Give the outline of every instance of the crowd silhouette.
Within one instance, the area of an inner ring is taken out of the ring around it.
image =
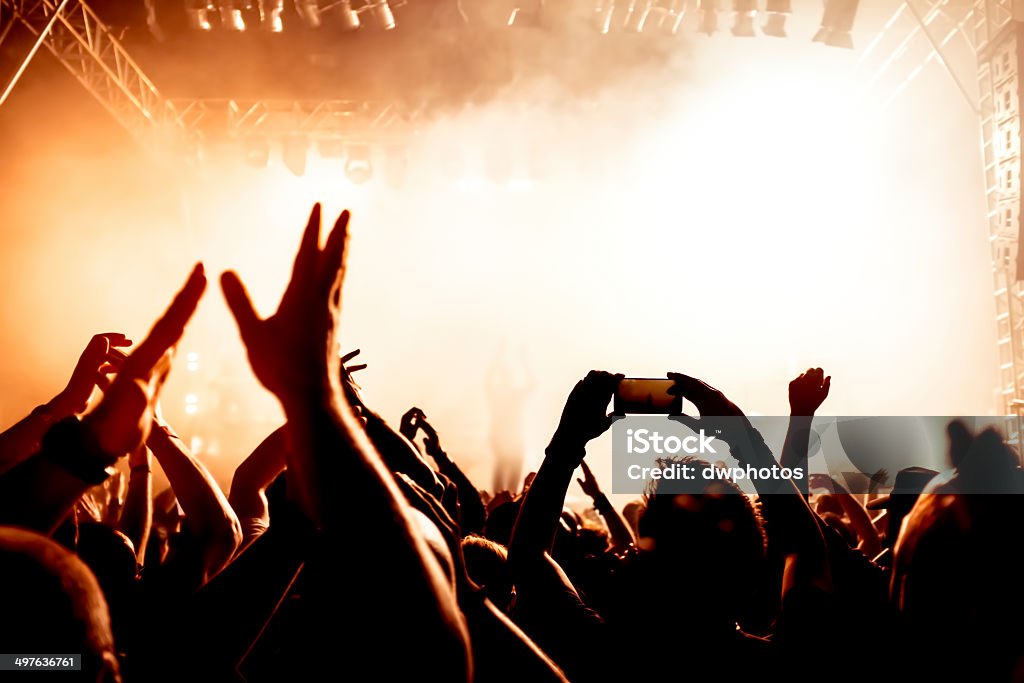
[[[609,404],[622,375],[592,370],[572,388],[538,471],[524,478],[503,460],[501,477],[516,479],[512,490],[481,491],[463,471],[422,409],[410,408],[396,431],[365,403],[351,374],[362,367],[337,351],[350,214],[343,212],[323,241],[317,204],[301,239],[290,280],[273,315],[260,317],[238,275],[226,271],[219,281],[257,379],[279,400],[286,420],[237,467],[227,495],[160,413],[158,399],[179,342],[208,285],[200,263],[142,342],[135,345],[119,333],[97,334],[84,350],[65,389],[0,436],[0,653],[80,653],[83,679],[94,681],[276,681],[336,679],[458,681],[775,680],[933,680],[1024,681],[1024,484],[1016,455],[994,429],[974,433],[961,421],[949,424],[948,472],[914,468],[896,473],[891,495],[854,495],[826,475],[807,481],[758,481],[758,496],[744,495],[731,481],[709,481],[690,491],[651,490],[619,511],[585,460],[588,443],[610,429]],[[830,393],[830,378],[814,367],[789,384],[790,424],[782,453],[773,453],[733,401],[702,380],[670,371],[674,392],[697,407],[692,424],[723,417],[720,436],[740,463],[760,467],[806,465],[811,419]],[[593,509],[573,512],[564,502],[575,478]],[[999,494],[964,493],[977,477],[1003,482]],[[154,492],[154,465],[166,474],[170,490]]]

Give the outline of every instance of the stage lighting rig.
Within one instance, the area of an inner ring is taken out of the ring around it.
[[[792,9],[791,0],[768,0],[766,6],[767,19],[761,31],[767,36],[778,37],[787,37],[785,28],[787,16],[792,13]]]
[[[756,34],[754,28],[754,22],[757,11],[757,0],[733,0],[734,22],[731,31],[734,36],[741,37],[754,37]]]
[[[717,31],[718,23],[718,13],[717,0],[699,0],[700,21],[699,32],[703,33],[709,36],[713,34]]]
[[[813,38],[813,42],[822,42],[830,46],[850,49],[854,47],[851,34],[859,4],[859,0],[827,0],[820,28]]]
[[[264,30],[270,33],[281,33],[283,30],[283,24],[284,0],[259,0],[259,8],[260,20]]]

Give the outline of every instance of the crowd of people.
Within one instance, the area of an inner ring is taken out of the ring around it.
[[[322,241],[320,207],[315,206],[303,234],[288,287],[271,317],[259,316],[237,274],[225,272],[219,281],[258,380],[279,400],[286,420],[237,467],[227,495],[161,414],[157,402],[177,345],[208,286],[200,263],[141,344],[112,333],[93,336],[64,390],[0,436],[0,653],[80,653],[83,678],[92,681],[292,681],[324,676],[378,680],[525,681],[831,679],[1024,681],[1024,554],[1024,491],[1017,456],[993,429],[974,433],[961,422],[949,424],[949,471],[941,475],[918,468],[897,472],[891,495],[853,495],[828,476],[758,483],[759,496],[744,495],[731,481],[706,481],[698,490],[649,492],[617,510],[586,461],[587,445],[610,427],[609,403],[623,375],[593,370],[572,387],[539,469],[508,490],[482,491],[466,476],[423,410],[412,407],[395,430],[365,403],[338,344],[349,214],[344,211]],[[796,467],[807,462],[810,421],[830,392],[830,378],[814,367],[788,385],[792,413],[783,452],[774,454],[733,401],[702,380],[670,371],[673,391],[697,407],[702,421],[725,416],[719,436],[742,465]],[[967,494],[963,483],[981,471],[1006,483],[1003,495]],[[572,511],[564,502],[577,473],[593,509]],[[154,466],[164,471],[171,488],[154,492]]]

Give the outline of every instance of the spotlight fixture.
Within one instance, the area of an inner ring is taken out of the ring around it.
[[[185,4],[185,9],[189,25],[192,29],[202,31],[209,31],[213,28],[210,19],[210,13],[216,10],[210,0],[187,0]]]
[[[717,0],[699,0],[699,9],[701,13],[699,31],[709,36],[713,34],[717,31],[718,23],[718,18],[717,14],[718,10],[717,4]]]
[[[295,8],[297,13],[304,22],[311,28],[319,28],[322,22],[320,9],[317,0],[295,0]]]
[[[284,164],[295,176],[300,177],[304,175],[306,169],[309,143],[306,138],[299,136],[290,136],[283,139],[282,144],[282,160]]]
[[[338,18],[340,27],[345,31],[353,31],[360,28],[360,19],[356,11],[352,9],[350,0],[341,0],[335,5],[334,12]],[[394,20],[392,15],[390,28],[394,28]],[[391,8],[388,8],[389,13]]]
[[[242,32],[246,28],[241,9],[236,7],[234,0],[221,0],[218,7],[221,19],[222,28],[229,31]]]
[[[346,176],[351,183],[356,184],[363,184],[369,181],[372,177],[372,167],[370,159],[370,148],[365,145],[351,145],[348,149],[348,156],[344,168]]]
[[[245,163],[250,166],[259,168],[263,168],[268,165],[270,156],[269,145],[266,139],[258,137],[249,137],[244,142],[244,155]]]
[[[372,17],[375,27],[381,30],[391,30],[395,28],[395,19],[391,8],[387,0],[373,0],[361,9],[369,14]]]
[[[791,0],[768,0],[766,6],[767,19],[762,29],[764,35],[775,37],[787,37],[785,27],[787,16],[792,13],[792,7]]]
[[[259,0],[258,6],[261,24],[265,31],[269,33],[281,33],[283,30],[283,23],[282,16],[284,9],[284,0]]]
[[[854,48],[851,33],[859,4],[859,0],[826,0],[825,8],[820,28],[813,38],[813,42],[823,42],[827,45],[834,47],[840,47],[850,49]]]
[[[757,0],[733,0],[734,22],[731,31],[734,36],[741,37],[754,37],[756,34],[754,28],[754,22],[757,11]]]

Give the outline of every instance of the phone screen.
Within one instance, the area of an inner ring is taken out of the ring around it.
[[[667,390],[674,385],[673,380],[665,379],[626,378],[621,381],[615,394],[613,409],[615,414],[668,414],[673,415],[682,413],[682,397],[670,395]]]

